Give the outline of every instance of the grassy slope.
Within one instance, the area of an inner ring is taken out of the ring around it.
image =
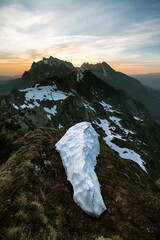
[[[98,159],[96,170],[100,183],[103,197],[108,209],[99,219],[94,219],[88,216],[73,202],[72,195],[73,194],[71,185],[67,182],[65,173],[59,155],[55,149],[55,144],[61,137],[66,130],[55,130],[51,128],[43,128],[28,133],[17,140],[18,136],[12,135],[11,143],[10,158],[0,166],[0,204],[1,240],[43,240],[94,239],[99,236],[109,237],[113,239],[135,240],[139,239],[152,240],[160,238],[160,224],[159,220],[160,212],[160,193],[153,183],[143,171],[133,162],[119,158],[118,155],[108,148],[101,141],[101,153]]]

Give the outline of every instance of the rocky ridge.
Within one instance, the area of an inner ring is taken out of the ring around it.
[[[157,91],[155,93],[143,85],[135,78],[129,76],[120,72],[118,72],[111,68],[107,63],[103,62],[101,63],[94,64],[84,63],[82,64],[81,68],[84,69],[88,70],[95,74],[96,76],[112,86],[119,89],[123,89],[129,96],[137,101],[140,101],[148,110],[152,116],[154,118],[160,121],[160,112],[159,108],[160,104],[160,95]]]
[[[2,240],[21,239],[42,239],[46,240],[71,239],[94,239],[102,236],[114,239],[135,240],[139,238],[149,240],[159,239],[160,234],[159,217],[160,204],[159,199],[159,174],[160,162],[159,158],[160,148],[160,141],[159,137],[160,127],[152,118],[146,108],[140,103],[129,97],[123,90],[119,90],[108,84],[89,70],[79,69],[74,70],[70,64],[65,63],[65,71],[56,75],[52,75],[42,78],[39,82],[39,66],[36,80],[31,79],[32,86],[18,90],[14,90],[8,95],[0,97],[0,129],[1,157],[0,206],[2,227],[1,236]],[[73,202],[72,197],[73,191],[70,185],[66,180],[66,176],[59,155],[54,147],[69,127],[83,121],[90,122],[100,136],[100,154],[98,158],[96,170],[101,186],[103,197],[108,209],[99,219],[95,220],[85,215]],[[49,69],[50,62],[54,61],[53,69],[56,61],[58,68],[63,62],[51,58],[51,60],[45,59],[35,64],[44,65]]]

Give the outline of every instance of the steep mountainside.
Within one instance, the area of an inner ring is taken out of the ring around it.
[[[1,97],[0,102],[0,106],[1,120],[2,124],[1,129],[10,128],[25,131],[33,130],[38,127],[50,126],[54,126],[55,128],[68,127],[78,122],[85,121],[91,122],[98,126],[103,130],[104,134],[109,136],[105,140],[108,146],[112,147],[116,151],[125,158],[132,158],[139,162],[144,161],[148,172],[155,180],[160,177],[158,169],[160,168],[159,153],[160,140],[157,134],[160,130],[159,125],[154,122],[147,111],[142,104],[136,102],[129,97],[121,90],[117,90],[98,78],[88,70],[82,73],[84,74],[74,72],[64,77],[52,77],[40,82],[40,85],[36,84],[34,88],[29,88],[18,91],[17,90],[13,91],[7,96]],[[138,164],[142,166],[144,164]]]
[[[66,240],[71,239],[80,240],[97,239],[102,236],[114,240],[136,240],[140,239],[151,240],[158,240],[160,236],[160,170],[160,125],[153,120],[148,111],[141,103],[134,100],[122,90],[116,89],[89,70],[74,69],[69,63],[51,58],[36,63],[23,79],[29,87],[11,91],[9,95],[1,96],[0,101],[0,157],[0,217],[1,227],[0,236],[2,240]],[[56,150],[55,145],[72,125],[85,121],[89,122],[99,135],[100,147],[100,152],[95,170],[101,185],[102,196],[107,209],[97,220],[87,215],[74,203],[72,196],[73,192],[72,187],[67,179],[59,154]],[[55,74],[45,75],[50,66],[50,61],[55,63],[51,66]]]
[[[104,62],[96,64],[83,63],[81,67],[82,69],[86,69],[91,71],[92,72],[98,77],[104,81],[115,87],[115,88],[122,89],[128,93],[130,97],[144,104],[154,118],[156,118],[160,121],[160,107],[159,109],[160,103],[160,97],[156,96],[156,95],[151,93],[148,89],[137,80],[134,78],[128,76],[120,72],[117,72],[113,69],[107,64],[107,63]]]

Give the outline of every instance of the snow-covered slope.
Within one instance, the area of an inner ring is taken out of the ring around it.
[[[98,135],[90,123],[86,122],[82,122],[77,124],[70,128],[62,138],[57,142],[56,147],[57,150],[60,154],[67,176],[68,181],[70,181],[73,187],[74,193],[73,199],[77,204],[84,211],[89,215],[95,217],[99,217],[106,208],[101,195],[100,189],[100,185],[96,174],[94,170],[96,163],[96,158],[100,151]]]
[[[104,138],[104,140],[109,147],[115,151],[118,152],[119,156],[122,158],[131,160],[135,162],[145,171],[147,171],[146,170],[145,166],[144,161],[141,156],[134,151],[135,150],[129,149],[125,147],[122,148],[113,143],[112,141],[114,138],[118,138],[124,141],[126,140],[122,139],[121,135],[113,133],[112,128],[114,127],[110,127],[110,122],[106,120],[100,119],[99,118],[100,124],[98,122],[97,125],[103,129],[106,135]],[[127,129],[123,129],[126,130],[127,132]]]
[[[54,83],[51,87],[50,85],[46,86],[39,86],[39,84],[38,83],[35,87],[23,89],[19,90],[20,92],[25,93],[24,98],[24,100],[21,105],[17,105],[14,103],[12,104],[13,106],[16,110],[23,109],[32,109],[36,107],[40,107],[41,106],[47,114],[47,116],[51,121],[51,116],[55,116],[57,112],[56,107],[57,109],[57,105],[56,105],[53,103],[52,102],[50,108],[45,106],[46,105],[43,106],[42,101],[45,103],[46,101],[55,102],[55,103],[60,100],[64,100],[69,96],[73,94],[71,93],[67,93],[59,90],[58,91],[56,86]]]
[[[111,105],[108,104],[103,101],[104,102],[100,102],[100,103],[103,107],[105,111],[110,112],[110,115],[108,120],[106,119],[101,119],[99,118],[98,122],[94,122],[95,124],[101,128],[102,128],[106,135],[103,139],[104,139],[105,143],[112,149],[118,153],[121,158],[127,159],[131,160],[135,162],[146,172],[145,163],[141,156],[132,149],[129,149],[126,147],[120,147],[111,141],[115,138],[115,139],[119,139],[123,141],[125,146],[125,142],[128,140],[133,142],[132,137],[136,133],[131,130],[124,128],[121,124],[122,119],[113,115],[115,113],[119,113],[118,111],[114,109]],[[116,128],[118,128],[122,131],[121,135],[115,132]],[[134,119],[137,121],[142,121],[143,123],[143,119],[134,116]],[[116,126],[111,126],[114,124]]]

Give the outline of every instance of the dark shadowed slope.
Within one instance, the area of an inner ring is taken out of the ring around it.
[[[104,81],[115,87],[115,88],[122,89],[128,93],[130,97],[134,99],[139,101],[144,104],[154,118],[160,120],[160,107],[159,109],[160,103],[160,96],[158,96],[158,97],[149,90],[136,79],[119,72],[117,72],[113,69],[107,64],[107,63],[104,62],[96,64],[91,64],[85,63],[81,66],[82,68],[90,70],[92,72],[98,77]]]

